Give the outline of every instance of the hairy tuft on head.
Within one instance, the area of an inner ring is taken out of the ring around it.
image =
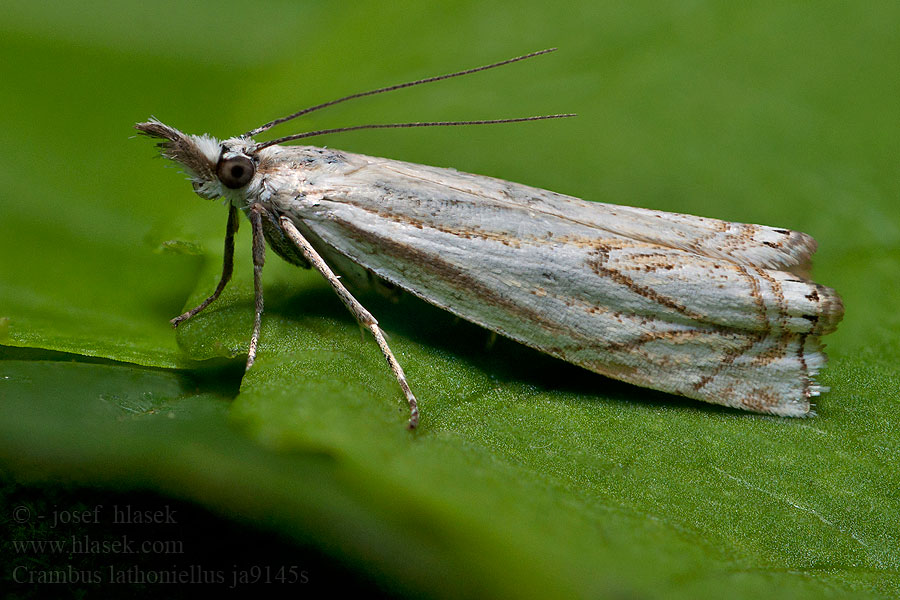
[[[182,165],[195,180],[209,181],[215,178],[215,169],[218,152],[218,142],[207,136],[198,137],[184,134],[178,130],[155,119],[146,122],[138,123],[134,126],[141,134],[163,140],[157,144],[163,156]]]

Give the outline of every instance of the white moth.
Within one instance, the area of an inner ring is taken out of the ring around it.
[[[811,398],[826,390],[814,378],[826,361],[819,338],[835,329],[844,312],[836,292],[805,277],[817,243],[807,234],[776,228],[593,202],[480,175],[309,146],[279,146],[281,142],[322,133],[318,131],[257,143],[253,136],[293,117],[348,99],[478,71],[547,52],[543,51],[484,67],[350,96],[271,122],[244,135],[220,141],[207,136],[187,135],[154,119],[135,126],[143,133],[161,139],[161,153],[184,167],[197,194],[207,199],[224,198],[229,206],[223,274],[215,292],[199,306],[172,320],[175,325],[195,315],[216,299],[230,278],[238,210],[245,213],[253,226],[256,316],[246,368],[255,360],[263,306],[261,276],[266,243],[288,262],[319,270],[357,319],[373,333],[410,405],[410,428],[418,423],[417,402],[374,317],[346,289],[332,271],[370,273],[460,317],[553,356],[619,380],[712,403],[783,416],[812,415]],[[427,124],[362,125],[350,129]]]

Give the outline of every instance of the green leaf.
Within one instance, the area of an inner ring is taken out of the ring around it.
[[[0,139],[9,152],[0,165],[0,458],[0,469],[16,478],[155,490],[285,532],[402,593],[442,597],[891,597],[900,594],[900,532],[898,391],[900,244],[896,158],[900,153],[897,3],[790,5],[587,3],[562,11],[541,3],[424,5],[412,4],[218,3],[211,9],[174,3],[149,9],[110,3],[66,4],[51,12],[33,3],[11,3],[2,27],[0,74]],[[191,133],[230,136],[278,115],[352,92],[493,61],[555,44],[560,53],[501,70],[349,104],[279,130],[279,134],[343,124],[579,112],[579,120],[492,128],[349,134],[316,142],[368,154],[459,168],[598,200],[800,229],[820,240],[815,279],[840,291],[848,311],[844,323],[828,340],[831,361],[821,378],[832,390],[820,398],[816,419],[790,420],[740,413],[614,382],[503,340],[406,295],[397,303],[370,293],[359,297],[380,321],[422,404],[422,426],[409,433],[401,395],[378,349],[315,273],[290,267],[270,253],[264,274],[266,306],[258,364],[241,374],[254,312],[248,227],[239,232],[235,279],[217,303],[173,332],[166,321],[212,292],[219,278],[226,209],[201,201],[144,139],[130,139],[132,123],[152,115]]]

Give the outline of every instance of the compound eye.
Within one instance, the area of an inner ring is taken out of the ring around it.
[[[219,180],[227,187],[231,189],[235,189],[243,187],[248,184],[255,174],[255,166],[252,160],[246,156],[239,155],[229,158],[221,157],[216,168],[216,174]]]

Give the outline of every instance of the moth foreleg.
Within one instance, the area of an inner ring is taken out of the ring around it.
[[[173,327],[177,327],[182,322],[191,318],[203,310],[217,299],[226,286],[232,276],[233,268],[234,246],[234,238],[239,226],[239,222],[237,209],[230,204],[226,231],[223,264],[222,274],[219,282],[214,292],[199,305],[192,309],[170,320]]]
[[[265,242],[262,221],[262,213],[265,209],[260,204],[253,204],[250,208],[248,216],[251,223],[252,233],[252,254],[254,269],[255,319],[248,352],[248,356],[245,370],[249,370],[255,361],[261,329],[261,319],[264,308],[262,282],[262,271],[265,260]]]
[[[417,401],[410,389],[403,371],[389,347],[379,326],[377,321],[349,292],[330,268],[294,225],[287,217],[280,217],[280,223],[282,228],[310,264],[316,268],[331,285],[338,296],[360,323],[372,333],[376,340],[403,392],[409,404],[410,412],[408,427],[412,429],[417,426],[419,417]]]

